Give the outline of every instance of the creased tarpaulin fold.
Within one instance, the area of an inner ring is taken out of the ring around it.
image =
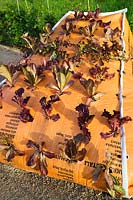
[[[100,18],[106,22],[111,21],[111,27],[114,28],[118,27],[122,32],[121,41],[122,45],[127,57],[129,58],[128,61],[111,61],[106,65],[110,67],[110,72],[115,72],[115,76],[113,79],[103,82],[98,89],[106,94],[100,98],[100,100],[93,102],[90,108],[90,113],[95,115],[95,116],[89,127],[91,134],[91,142],[86,146],[87,152],[85,159],[81,162],[75,162],[69,163],[61,156],[57,158],[47,160],[48,170],[48,176],[60,179],[71,181],[96,189],[106,192],[105,183],[102,178],[95,185],[92,180],[92,173],[98,163],[102,163],[105,159],[105,151],[109,150],[113,159],[112,166],[113,174],[119,178],[126,192],[126,197],[131,197],[133,193],[133,137],[132,133],[133,127],[133,122],[129,122],[122,127],[120,131],[120,135],[105,140],[100,138],[100,132],[104,132],[108,131],[108,127],[101,115],[105,108],[111,113],[115,110],[120,110],[121,117],[126,116],[130,116],[133,120],[133,93],[132,89],[133,81],[131,56],[133,52],[133,37],[125,14],[128,9],[124,9],[116,12],[101,13]],[[81,131],[77,125],[77,114],[75,110],[76,106],[83,102],[86,97],[82,87],[79,85],[78,81],[68,90],[72,93],[69,95],[64,95],[60,96],[61,101],[55,105],[54,109],[56,113],[60,113],[60,119],[56,122],[46,120],[41,111],[39,100],[43,95],[48,97],[53,94],[49,87],[44,87],[54,80],[49,72],[44,80],[38,85],[38,89],[33,91],[26,89],[26,85],[23,80],[25,78],[21,75],[16,83],[14,88],[6,88],[3,92],[3,107],[0,111],[0,137],[7,136],[13,138],[16,146],[25,152],[25,156],[19,157],[15,157],[11,163],[6,161],[3,152],[0,153],[0,161],[7,164],[29,171],[38,172],[38,171],[27,166],[26,163],[28,158],[31,154],[31,149],[29,150],[26,146],[27,140],[32,140],[38,143],[45,141],[46,148],[50,151],[58,154],[60,149],[59,144],[63,144],[65,140],[70,138]],[[18,120],[19,107],[11,100],[14,95],[15,90],[20,87],[24,87],[27,95],[31,97],[28,105],[34,117],[33,123],[24,123]],[[72,11],[69,11],[53,28],[53,39],[61,35],[61,26],[64,22],[66,17],[74,15]],[[80,70],[84,72],[87,77],[88,71],[88,67],[90,65],[86,59],[83,64],[81,64]],[[30,61],[38,64],[42,62],[42,56],[34,55]],[[75,33],[70,37],[71,41],[75,41]]]

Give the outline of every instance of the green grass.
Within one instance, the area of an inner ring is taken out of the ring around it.
[[[22,41],[20,41],[20,39],[21,35],[25,32],[30,32],[33,36],[37,36],[40,31],[41,33],[41,31],[43,27],[46,22],[50,22],[53,25],[67,12],[70,10],[75,10],[75,9],[87,11],[88,10],[94,10],[98,7],[101,8],[102,12],[120,10],[118,9],[128,8],[127,17],[131,27],[131,28],[133,32],[133,0],[81,0],[65,0],[67,1],[59,0],[5,0],[0,0],[0,30],[2,30],[0,34],[0,43],[2,43],[8,45],[14,45],[23,46]]]

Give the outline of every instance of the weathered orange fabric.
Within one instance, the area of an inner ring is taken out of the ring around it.
[[[77,124],[77,113],[74,108],[81,103],[85,103],[87,97],[84,89],[80,84],[78,80],[76,80],[73,86],[68,89],[71,93],[70,95],[64,95],[60,96],[61,101],[56,103],[53,105],[55,113],[59,113],[61,117],[57,122],[46,120],[41,111],[39,100],[43,95],[48,97],[53,94],[53,90],[45,86],[50,83],[54,83],[54,79],[50,72],[46,72],[44,81],[39,84],[37,89],[33,91],[26,89],[26,85],[23,81],[24,77],[21,75],[16,83],[14,88],[6,88],[3,95],[3,108],[0,112],[0,136],[7,135],[14,138],[14,143],[18,149],[25,151],[25,156],[19,157],[15,157],[12,162],[8,163],[5,159],[5,152],[0,153],[0,161],[7,164],[29,171],[38,172],[38,171],[26,166],[26,161],[33,150],[26,148],[26,142],[30,139],[38,143],[45,140],[46,148],[50,151],[59,154],[60,152],[60,143],[64,143],[65,139],[69,139],[76,134],[81,132]],[[101,99],[92,103],[89,109],[91,114],[96,115],[88,127],[91,133],[91,142],[86,146],[87,152],[85,159],[81,162],[73,163],[69,163],[61,157],[57,159],[47,159],[48,169],[48,176],[56,178],[70,181],[103,191],[105,191],[105,182],[101,176],[97,182],[98,183],[93,184],[92,179],[92,172],[98,163],[103,163],[105,159],[105,151],[108,150],[111,152],[112,160],[112,166],[113,174],[118,177],[122,183],[122,172],[121,149],[121,139],[120,134],[116,137],[110,138],[105,140],[100,138],[100,132],[110,131],[106,120],[101,115],[104,110],[105,109],[112,113],[115,110],[119,110],[119,101],[117,95],[119,92],[119,75],[118,70],[120,70],[120,61],[111,61],[105,65],[109,67],[109,72],[115,72],[115,76],[112,80],[107,80],[100,85],[98,89],[99,92],[103,92],[105,95],[100,98]],[[132,62],[130,58],[128,61],[124,63],[125,66],[123,80],[123,95],[127,97],[123,101],[123,115],[133,117],[133,94],[132,89],[133,81]],[[34,118],[33,123],[24,123],[20,121],[13,121],[13,119],[17,120],[17,113],[20,111],[18,106],[11,100],[14,95],[15,90],[20,87],[24,87],[27,95],[31,97],[28,105]],[[127,163],[128,169],[128,192],[129,196],[133,195],[133,137],[132,133],[133,127],[133,122],[125,124],[126,145],[128,157]],[[133,38],[127,20],[125,19],[124,37],[123,38],[125,42],[126,54],[129,58],[133,52]],[[114,28],[119,27],[121,30],[122,18],[123,13],[121,13],[108,16],[100,17],[103,21],[107,22],[111,20],[111,27]],[[86,59],[78,70],[83,72],[84,76],[88,77],[88,69],[91,65]],[[38,64],[42,62],[42,56],[34,55],[31,62]],[[53,36],[55,39],[60,34],[62,21],[54,31]],[[81,38],[75,34],[71,34],[69,39],[73,42],[78,42]],[[103,35],[102,31],[97,31],[97,38],[101,40]],[[83,22],[79,22],[79,26],[83,23]]]

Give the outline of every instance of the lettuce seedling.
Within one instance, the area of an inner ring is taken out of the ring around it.
[[[45,146],[45,142],[41,142],[41,144],[38,144],[31,140],[28,140],[27,145],[28,148],[30,148],[34,149],[34,153],[30,156],[27,162],[27,166],[29,166],[36,169],[39,169],[41,173],[41,175],[46,176],[48,173],[46,158],[53,159],[51,158],[56,158],[57,156],[53,153],[46,150],[44,146]]]
[[[108,27],[104,29],[105,34],[105,38],[108,40],[115,41],[116,40],[120,40],[121,34],[121,32],[117,26],[115,29],[113,29],[109,27]]]
[[[108,70],[110,68],[106,67],[102,67],[97,65],[94,65],[96,66],[91,68],[90,67],[89,72],[93,79],[95,79],[98,84],[102,83],[101,82],[106,80],[107,79],[112,79],[115,75],[115,73],[110,73],[109,75]]]
[[[11,88],[14,84],[19,73],[20,72],[16,70],[16,66],[14,65],[0,65],[0,75],[1,75],[5,77],[7,81],[7,85],[11,86]]]
[[[32,116],[30,113],[30,111],[27,107],[26,109],[26,106],[30,98],[30,96],[28,96],[24,98],[23,96],[24,92],[24,88],[19,88],[19,89],[15,91],[15,95],[13,96],[12,101],[13,101],[19,105],[21,109],[19,118],[21,121],[26,123],[27,122],[32,122],[34,118]]]
[[[115,137],[120,133],[118,132],[123,125],[125,123],[129,123],[127,122],[132,121],[131,117],[127,116],[123,117],[120,117],[120,111],[114,111],[116,110],[112,111],[115,113],[111,114],[107,111],[106,110],[105,108],[104,111],[102,114],[103,117],[107,118],[107,121],[111,130],[110,131],[105,133],[101,132],[100,134],[102,138],[106,139],[112,137],[112,136]]]
[[[86,131],[85,127],[88,126],[89,123],[93,120],[94,116],[95,115],[90,115],[90,113],[87,105],[85,104],[81,104],[83,103],[79,104],[78,107],[77,105],[75,109],[78,113],[78,124],[81,130],[83,130],[83,132],[87,132]]]
[[[0,151],[6,151],[6,156],[5,154],[6,159],[8,162],[12,161],[12,159],[16,156],[23,156],[25,153],[22,151],[21,151],[15,147],[16,146],[12,143],[13,142],[8,140],[10,139],[5,138],[7,139],[4,139],[0,140]]]
[[[77,20],[85,20],[94,19],[98,18],[98,17],[101,12],[102,11],[98,8],[94,11],[88,11],[86,15],[85,12],[81,11],[77,11],[77,9],[74,14],[74,18]]]
[[[19,88],[19,89],[15,91],[15,95],[13,96],[12,101],[13,101],[19,105],[19,106],[23,108],[24,107],[26,106],[30,98],[30,96],[28,96],[24,98],[23,96],[24,92],[24,88]]]
[[[30,113],[30,110],[29,109],[24,107],[20,112],[20,116],[19,117],[21,121],[25,123],[30,122],[32,122],[34,118],[33,117]]]
[[[92,37],[94,33],[97,29],[98,25],[97,21],[95,19],[91,19],[89,22],[89,25],[84,27],[80,27],[79,29],[79,33],[84,35],[86,37]]]
[[[52,84],[53,83],[49,84],[49,87],[55,90],[56,90],[58,95],[61,95],[66,93],[67,94],[71,93],[69,92],[64,91],[69,88],[69,87],[73,85],[74,81],[72,80],[70,80],[72,76],[72,71],[70,71],[70,66],[65,66],[57,67],[59,66],[54,66],[53,69],[53,75],[56,82],[56,85]]]
[[[90,106],[90,104],[92,101],[96,101],[100,99],[100,96],[101,98],[104,94],[99,92],[98,94],[97,90],[98,86],[99,83],[89,78],[90,79],[86,79],[82,77],[80,80],[81,85],[85,88],[86,91],[88,96],[87,100],[86,105]]]
[[[80,150],[81,141],[78,141],[78,143],[75,139],[71,139],[67,141],[65,148],[65,154],[68,158],[70,160],[77,161],[81,161],[83,160],[85,156],[87,151],[86,150],[85,148],[81,148]]]
[[[42,33],[39,34],[40,38],[40,42],[43,44],[44,44],[48,43],[46,42],[49,41],[50,38],[52,33],[53,33],[52,27],[50,23],[46,23],[44,27],[43,26],[43,31],[45,31],[41,34]]]
[[[44,75],[41,70],[41,74],[38,66],[38,69],[37,66],[35,64],[31,64],[25,67],[22,67],[22,70],[25,76],[24,82],[25,81],[28,85],[29,87],[27,88],[30,88],[35,89],[38,83],[39,84],[44,78]]]
[[[84,134],[80,133],[78,134],[71,139],[65,139],[65,143],[63,143],[63,148],[60,148],[61,153],[63,157],[64,157],[69,161],[82,161],[85,157],[87,151],[85,147],[85,145],[89,143],[90,139],[90,134],[88,138],[87,137],[86,138]]]
[[[67,37],[70,33],[72,33],[76,27],[76,25],[73,25],[75,24],[71,21],[69,20],[71,19],[66,19],[64,24],[61,26],[63,30],[63,35],[64,33]]]
[[[113,198],[120,197],[125,195],[125,191],[121,185],[119,181],[112,173],[111,165],[112,163],[111,159],[111,155],[109,151],[106,151],[105,157],[106,159],[104,162],[104,164],[98,164],[92,174],[93,182],[94,183],[98,182],[98,178],[99,179],[101,175],[105,177],[104,178],[106,184],[106,188],[108,192]]]
[[[58,114],[51,115],[52,110],[53,108],[52,107],[53,103],[58,102],[56,101],[60,101],[60,99],[58,95],[51,95],[50,97],[50,101],[49,99],[48,102],[46,97],[42,97],[40,100],[40,102],[43,113],[44,114],[46,119],[50,119],[54,121],[57,121],[60,117],[60,115]]]

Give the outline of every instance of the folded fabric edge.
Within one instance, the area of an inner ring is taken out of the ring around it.
[[[106,12],[100,13],[100,16],[106,16],[120,13],[126,13],[127,12],[127,8],[125,8],[123,9],[111,12]],[[61,22],[63,20],[68,16],[71,14],[74,14],[74,11],[68,11],[57,23],[53,26],[52,30],[55,30]],[[87,13],[86,10],[85,13]]]

